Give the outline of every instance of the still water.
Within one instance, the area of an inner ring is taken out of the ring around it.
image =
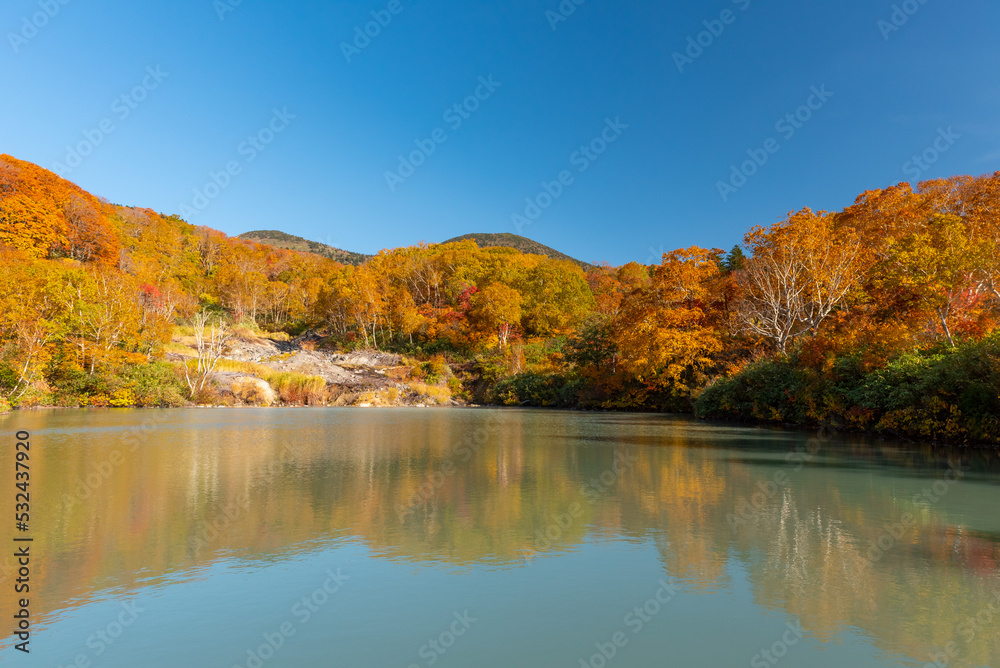
[[[523,411],[439,410],[279,409],[20,413],[0,419],[0,517],[10,518],[0,529],[0,611],[6,620],[0,652],[3,666],[163,668],[200,667],[488,668],[685,667],[1000,666],[1000,465],[996,452],[938,450],[846,437],[711,425],[673,417]],[[31,654],[13,649],[14,565],[14,433],[31,433]]]

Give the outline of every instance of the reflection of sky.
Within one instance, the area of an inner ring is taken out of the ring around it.
[[[681,665],[742,665],[761,649],[761,639],[780,639],[793,619],[775,611],[762,611],[753,601],[745,575],[737,565],[730,573],[731,586],[716,593],[691,592],[678,580],[678,595],[644,620],[633,611],[654,599],[665,576],[654,545],[588,542],[559,559],[541,559],[517,569],[464,569],[416,565],[375,558],[357,543],[342,543],[265,565],[231,558],[163,582],[129,591],[109,588],[98,600],[54,614],[47,629],[33,636],[31,665],[69,665],[79,656],[108,668],[246,665],[249,650],[257,648],[288,622],[295,631],[266,665],[290,667],[328,665],[352,667],[424,665],[419,649],[451,627],[455,614],[468,613],[476,622],[441,659],[441,665],[541,667],[576,664],[621,631],[627,640],[616,663],[626,666]],[[818,641],[808,637],[797,647],[790,648],[787,666],[882,666],[870,644],[854,631],[844,630],[835,649],[817,653]],[[307,617],[301,604],[328,580],[327,569],[348,577],[342,588]],[[135,605],[139,617],[107,646],[97,633],[112,630],[126,603]],[[6,646],[0,656],[13,660],[13,650]]]
[[[831,441],[800,471],[784,458],[807,441],[800,433],[733,429],[662,417],[507,411],[472,459],[459,464],[403,522],[395,510],[453,455],[467,434],[480,428],[486,411],[177,411],[82,504],[65,506],[66,482],[119,447],[119,435],[144,412],[18,414],[6,426],[32,430],[37,456],[32,491],[49,506],[36,517],[35,628],[29,665],[66,666],[81,652],[98,666],[246,666],[246,649],[290,620],[297,633],[267,665],[423,666],[420,648],[465,610],[481,620],[440,659],[440,666],[575,666],[620,629],[629,635],[615,665],[746,665],[757,652],[781,638],[789,622],[802,622],[808,636],[782,659],[782,666],[897,665],[891,657],[906,653],[921,661],[956,637],[955,628],[1000,591],[996,475],[983,457],[966,454],[973,471],[934,505],[914,506],[912,497],[941,478],[946,468],[941,453]],[[326,570],[339,568],[352,579],[310,623],[299,626],[290,611],[296,600],[322,586]],[[632,634],[624,615],[651,597],[664,577],[682,592],[640,634]],[[866,545],[906,511],[918,516],[918,527],[876,563],[865,561]],[[779,472],[790,480],[736,531],[727,517]],[[124,601],[146,610],[99,658],[96,632],[114,622]],[[622,453],[635,463],[591,500],[580,489],[610,470]],[[984,633],[952,666],[1000,657],[1000,648]],[[248,498],[231,525],[198,546],[223,506]],[[536,540],[575,505],[583,511],[550,543]],[[0,661],[17,656],[7,640],[0,650]],[[277,457],[290,442],[294,449],[285,461]],[[0,451],[0,471],[10,455]]]

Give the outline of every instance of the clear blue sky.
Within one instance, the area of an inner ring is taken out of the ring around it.
[[[157,3],[81,0],[5,0],[0,9],[1,151],[49,168],[67,163],[67,146],[95,145],[65,176],[111,201],[175,213],[199,203],[194,195],[232,162],[237,173],[191,221],[235,234],[254,229],[279,229],[360,253],[474,232],[518,232],[511,219],[565,171],[561,194],[522,233],[583,260],[622,263],[692,244],[730,248],[751,225],[771,223],[795,208],[840,209],[862,191],[907,180],[1000,170],[1000,6],[993,0],[909,0],[893,20],[894,0],[657,2],[586,0],[563,18],[559,0],[430,3],[423,0],[303,1],[267,0],[179,0]],[[759,159],[769,138],[778,151],[724,202],[718,186],[754,150]],[[387,184],[386,173],[437,131],[445,141],[402,183]],[[362,50],[343,53],[374,12],[387,24]],[[720,35],[702,34],[703,51],[678,68],[675,55],[706,30],[705,21]],[[595,159],[574,152],[603,134],[615,140]],[[273,123],[278,132],[260,152],[244,142]],[[810,101],[806,122],[776,127],[777,121]],[[444,112],[479,92],[465,118]],[[925,169],[906,162],[927,150],[936,161]],[[823,102],[809,91],[824,87],[834,95]],[[491,77],[501,85],[490,92],[478,79]],[[102,124],[114,131],[95,142]],[[629,126],[611,131],[606,118]]]

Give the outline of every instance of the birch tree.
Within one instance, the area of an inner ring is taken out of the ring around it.
[[[737,307],[737,316],[744,331],[771,340],[779,352],[785,352],[791,342],[807,334],[816,334],[824,321],[858,284],[863,273],[860,257],[861,245],[857,234],[850,228],[835,229],[830,216],[806,209],[767,229],[757,227],[745,236],[745,245],[753,252],[737,275],[742,297]]]

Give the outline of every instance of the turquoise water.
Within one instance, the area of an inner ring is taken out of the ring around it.
[[[528,411],[454,410],[268,410],[85,411],[21,413],[0,419],[9,446],[0,453],[0,479],[13,480],[15,431],[32,434],[32,654],[18,653],[9,633],[0,647],[2,665],[144,667],[383,667],[789,666],[1000,666],[1000,467],[993,451],[947,451],[838,436],[710,425],[673,417]],[[14,569],[0,557],[3,615],[14,609]],[[0,492],[2,516],[13,517],[14,488]],[[13,522],[0,537],[11,546]]]

